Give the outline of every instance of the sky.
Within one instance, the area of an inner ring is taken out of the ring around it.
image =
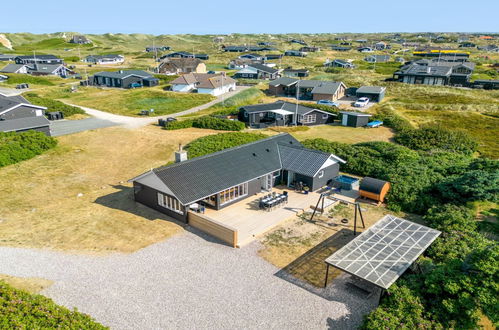
[[[457,0],[420,0],[416,1],[398,0],[357,0],[353,1],[343,0],[287,0],[253,0],[249,1],[231,0],[150,0],[146,1],[134,0],[119,0],[115,1],[97,0],[75,1],[38,0],[10,1],[0,1],[0,32],[29,32],[33,33],[76,32],[93,34],[110,33],[190,34],[267,33],[330,33],[351,32],[355,33],[396,32],[499,32],[499,0],[475,0],[471,1]],[[18,13],[12,15],[5,13]]]

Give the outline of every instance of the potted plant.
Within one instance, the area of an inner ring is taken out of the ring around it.
[[[308,194],[310,189],[309,188],[308,186],[304,186],[303,188],[304,194]]]

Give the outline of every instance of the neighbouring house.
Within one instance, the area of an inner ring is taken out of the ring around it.
[[[331,46],[331,49],[335,51],[350,51],[352,48],[353,47],[341,46]]]
[[[35,55],[31,55],[15,56],[14,60],[16,64],[32,64],[36,63],[43,64],[63,64],[63,59],[60,58],[54,55],[37,55],[33,54]]]
[[[356,49],[358,50],[356,51],[365,53],[369,52],[373,52],[374,51],[373,48],[369,47],[360,47]]]
[[[99,64],[120,64],[124,62],[126,58],[122,55],[114,54],[108,54],[106,55],[90,55],[86,57],[84,61],[88,63]]]
[[[29,74],[34,76],[49,75],[54,75],[59,76],[65,78],[72,74],[76,73],[75,72],[62,64],[41,64],[9,64],[0,70],[0,72],[5,73]]]
[[[310,76],[309,75],[309,70],[307,69],[297,69],[287,68],[283,70],[282,75],[286,77],[290,77],[292,78],[296,77],[301,78]]]
[[[371,63],[385,63],[390,61],[391,57],[388,55],[371,55],[364,58],[364,61]]]
[[[406,83],[413,84],[440,85],[459,85],[464,86],[468,84],[475,67],[475,63],[471,62],[456,62],[440,61],[437,59],[433,60],[421,60],[402,66],[399,70],[394,73],[393,78],[394,80]]]
[[[475,80],[472,85],[473,88],[481,88],[487,90],[494,90],[499,89],[499,80]]]
[[[419,57],[435,57],[450,56],[456,58],[469,58],[470,54],[469,52],[466,52],[455,49],[435,47],[425,47],[421,48],[418,48],[413,51],[413,55]]]
[[[280,59],[283,57],[283,54],[266,54],[265,56],[267,60],[271,60]]]
[[[203,60],[207,60],[209,59],[209,55],[205,54],[194,54],[187,52],[182,52],[176,52],[164,55],[160,57],[160,61],[161,60],[165,58],[197,58]]]
[[[335,115],[331,113],[298,104],[281,101],[277,101],[273,103],[252,105],[240,107],[239,112],[238,119],[243,122],[247,123],[250,128],[263,128],[276,126],[302,125],[307,126],[333,123]]]
[[[355,41],[355,42],[363,44],[368,42],[368,40],[366,39],[358,39],[356,40]]]
[[[284,56],[291,56],[302,57],[306,57],[308,53],[297,50],[287,50],[284,52]]]
[[[346,162],[333,154],[305,148],[302,144],[289,134],[278,135],[188,160],[185,150],[176,152],[176,163],[153,169],[129,180],[133,184],[135,201],[154,209],[182,222],[189,223],[192,216],[197,214],[190,210],[190,205],[202,205],[209,209],[219,210],[264,191],[270,191],[274,186],[282,184],[291,187],[300,181],[314,191],[324,186],[339,174],[340,163]]]
[[[356,90],[356,97],[360,98],[361,97],[366,97],[370,99],[370,101],[379,102],[381,102],[385,95],[386,89],[386,87],[374,86],[362,86]]]
[[[269,51],[275,51],[278,50],[274,47],[266,46],[248,46],[248,51],[254,52]]]
[[[459,48],[476,48],[477,46],[477,45],[471,42],[463,42],[459,44]]]
[[[107,87],[126,88],[146,87],[150,87],[155,86],[159,84],[159,80],[150,74],[144,71],[140,70],[120,70],[113,72],[99,72],[94,74],[89,80],[90,85]]]
[[[320,51],[320,47],[310,46],[304,46],[299,49],[299,51],[304,52],[318,52]]]
[[[399,57],[396,57],[394,61],[400,63],[405,63],[406,60],[402,57],[398,56]]]
[[[222,49],[226,52],[246,52],[248,51],[248,47],[246,46],[223,46]]]
[[[166,58],[161,61],[156,70],[157,73],[169,75],[176,75],[194,72],[197,73],[206,73],[206,65],[200,60],[196,58]]]
[[[40,106],[34,105],[29,102],[22,96],[5,96],[0,93],[0,132],[21,132],[31,130],[39,131],[44,133],[49,136],[51,135],[49,120],[45,116],[45,111],[47,108]]]
[[[82,35],[73,35],[69,42],[75,44],[90,44],[92,43],[86,36]]]
[[[278,78],[280,70],[261,64],[253,63],[235,73],[234,77],[238,79],[268,79],[272,80]]]
[[[172,90],[176,92],[191,92],[195,91],[200,94],[209,94],[215,96],[221,95],[228,92],[236,90],[236,81],[230,77],[226,77],[225,73],[221,74],[188,73],[177,78],[171,82]]]
[[[263,55],[251,53],[247,54],[241,55],[237,58],[242,59],[248,59],[256,61],[265,61],[266,59],[267,58]]]
[[[304,40],[298,39],[292,39],[288,42],[293,43],[295,43],[300,44],[306,46],[307,44]]]
[[[356,127],[363,127],[367,125],[369,121],[369,119],[372,115],[364,113],[358,112],[342,112],[344,111],[340,112],[341,118],[341,125],[343,126]]]
[[[346,85],[342,82],[311,80],[301,80],[285,77],[269,82],[269,93],[276,96],[280,96],[297,97],[301,100],[311,100],[315,101],[322,100],[326,100],[335,101],[345,96],[346,89],[347,89]]]
[[[172,49],[168,46],[147,46],[145,49],[146,52],[161,52],[166,51]]]
[[[335,59],[331,61],[328,59],[326,59],[326,61],[323,66],[330,67],[348,68],[350,69],[355,67],[354,64],[349,61],[340,59]]]
[[[387,49],[387,44],[385,42],[381,41],[374,44],[374,49],[379,50],[383,50]]]
[[[262,64],[265,62],[261,60],[254,60],[246,58],[236,58],[238,59],[234,59],[229,62],[228,68],[234,70],[238,70],[243,69],[252,64]]]
[[[488,52],[499,52],[499,46],[495,45],[488,45],[484,46],[478,46],[478,49],[481,50]]]
[[[0,54],[0,61],[14,61],[15,57],[19,56],[18,55],[10,54]]]

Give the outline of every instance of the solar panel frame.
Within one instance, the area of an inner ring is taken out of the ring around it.
[[[388,289],[432,243],[442,232],[392,215],[386,215],[368,229],[324,260],[327,264],[367,281],[383,289]]]

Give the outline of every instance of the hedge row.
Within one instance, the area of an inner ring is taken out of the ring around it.
[[[47,136],[43,133],[35,131],[29,131],[20,133],[12,132],[0,132],[0,167],[9,165],[32,158],[56,146],[58,140]]]
[[[47,112],[61,111],[65,117],[69,117],[76,114],[86,114],[81,108],[69,105],[57,100],[41,97],[34,93],[28,93],[24,95],[27,100],[36,105],[47,107]]]
[[[219,130],[234,131],[240,131],[245,128],[245,124],[242,122],[209,116],[204,116],[198,118],[172,122],[168,123],[165,129],[170,130],[174,130],[192,127],[207,129]]]
[[[201,156],[233,147],[252,142],[268,137],[265,134],[255,133],[231,132],[229,133],[224,133],[202,137],[193,141],[186,146],[189,158],[192,158]]]
[[[50,299],[40,295],[32,294],[19,290],[13,288],[4,282],[0,280],[0,328],[3,329],[101,329],[108,329],[96,322],[88,315],[78,312],[76,309],[72,311],[56,304]]]

